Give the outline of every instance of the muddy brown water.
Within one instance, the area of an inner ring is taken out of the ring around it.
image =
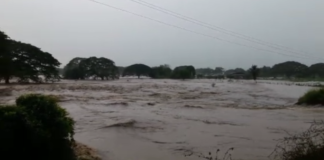
[[[207,155],[210,150],[214,155],[217,148],[221,150],[218,157],[223,158],[224,153],[230,148],[234,147],[234,150],[229,152],[232,159],[241,160],[262,160],[267,159],[277,143],[276,140],[287,136],[286,132],[295,133],[307,129],[313,120],[323,120],[324,109],[293,106],[298,98],[311,88],[305,86],[283,85],[245,81],[237,81],[233,82],[209,80],[188,80],[184,81],[166,80],[130,79],[132,80],[120,79],[122,80],[105,82],[97,81],[64,81],[58,84],[46,85],[12,86],[12,96],[2,96],[0,103],[14,103],[14,99],[20,95],[27,93],[40,93],[58,95],[61,99],[60,105],[67,109],[76,122],[76,140],[88,145],[97,150],[103,160],[198,160],[200,154]],[[212,83],[217,84],[212,88]]]

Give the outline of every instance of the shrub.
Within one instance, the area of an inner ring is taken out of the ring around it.
[[[68,113],[63,109],[59,107],[55,98],[37,94],[31,94],[19,97],[16,101],[16,106],[6,106],[0,107],[0,136],[1,140],[0,147],[0,152],[1,156],[7,157],[10,159],[22,159],[45,160],[70,160],[75,159],[73,148],[74,143],[73,136],[74,132],[73,129],[74,123],[72,119],[68,117]]]
[[[324,158],[324,121],[320,121],[322,122],[314,122],[308,130],[302,133],[294,135],[290,135],[281,140],[274,151],[275,158],[279,158],[281,160],[323,160]]]
[[[14,157],[17,157],[16,153],[22,154],[26,154],[26,152],[23,148],[28,148],[27,144],[32,141],[29,141],[28,143],[27,128],[24,121],[23,115],[20,109],[14,106],[0,106],[0,152],[2,157],[10,157],[13,159],[18,159]]]
[[[45,136],[49,137],[62,139],[63,138],[68,138],[72,139],[74,134],[73,130],[74,124],[73,120],[69,117],[67,112],[57,104],[57,98],[52,96],[48,96],[37,94],[29,94],[31,95],[26,95],[19,97],[16,101],[17,106],[23,108],[27,116],[28,121],[29,125],[36,128],[38,127],[43,129],[42,131]]]
[[[305,95],[300,98],[299,99],[297,103],[298,104],[305,104],[312,105],[319,104],[324,105],[324,88],[319,88],[321,89],[315,89],[308,91]]]

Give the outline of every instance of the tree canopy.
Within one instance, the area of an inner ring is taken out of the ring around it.
[[[169,65],[159,65],[161,66],[154,67],[152,68],[153,72],[152,76],[154,77],[152,78],[170,78],[171,74],[172,74],[172,70]]]
[[[220,67],[216,67],[215,70],[215,74],[223,74],[224,70],[224,68]]]
[[[236,68],[234,69],[230,69],[225,71],[226,76],[227,75],[234,74],[244,74],[247,72],[242,68]]]
[[[188,79],[195,78],[196,72],[194,67],[190,65],[188,66],[179,66],[174,69],[172,73],[171,78],[178,79]]]
[[[9,83],[11,78],[17,78],[18,82],[22,82],[26,83],[30,81],[40,83],[44,81],[46,82],[51,81],[51,82],[58,81],[60,78],[57,68],[60,66],[60,62],[56,59],[49,53],[43,51],[39,48],[30,44],[25,43],[12,40],[2,32],[0,34],[1,43],[0,48],[0,78],[5,80],[5,83]],[[44,79],[41,78],[43,75]]]
[[[314,64],[309,67],[309,73],[312,75],[310,76],[317,77],[324,77],[324,63],[316,63],[318,64]]]
[[[197,68],[196,70],[196,74],[199,75],[203,76],[222,75],[224,72],[224,68],[220,67],[217,67],[214,69],[207,67],[209,68]]]
[[[76,57],[69,61],[69,63],[64,67],[63,72],[63,77],[66,79],[85,79],[85,72],[81,71],[80,66],[79,68],[79,63],[80,65],[81,61],[86,59],[87,58]]]
[[[153,72],[152,68],[146,65],[142,64],[134,64],[132,65],[131,65],[125,68],[123,72],[123,76],[138,76],[136,77],[140,78],[140,76],[147,76],[152,77]]]
[[[9,42],[9,38],[4,32],[0,31],[0,55],[4,54],[4,53],[8,48],[7,47]]]
[[[285,76],[289,78],[293,76],[298,77],[302,76],[306,76],[308,69],[309,68],[305,65],[298,62],[292,61],[288,61],[286,62],[280,63],[273,66],[272,69],[272,73],[276,75],[280,75]]]
[[[272,70],[271,67],[266,66],[262,66],[264,67],[259,68],[259,73],[260,71],[259,75],[263,77],[268,77],[272,76],[272,72],[271,74]]]
[[[202,75],[211,75],[215,73],[215,72],[216,71],[211,68],[197,68],[196,71],[197,74]]]
[[[118,68],[115,66],[114,61],[111,60],[103,57],[98,58],[96,57],[92,57],[86,58],[76,57],[71,60],[64,68],[64,78],[69,79],[76,79],[95,78],[93,79],[99,78],[102,80],[111,78],[112,79],[118,78],[119,76]]]

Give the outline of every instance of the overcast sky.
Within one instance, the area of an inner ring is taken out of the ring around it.
[[[288,49],[279,50],[255,43],[197,25],[193,23],[179,19],[136,3],[130,0],[97,0],[99,1],[129,11],[206,35],[203,36],[148,20],[86,0],[0,0],[0,29],[6,33],[13,39],[33,44],[52,54],[64,65],[74,57],[87,57],[94,56],[111,58],[118,66],[125,66],[136,63],[142,63],[152,66],[163,64],[168,64],[172,67],[179,65],[191,64],[197,67],[212,67],[221,66],[227,69],[238,67],[249,68],[253,63],[259,66],[270,65],[289,60],[299,61],[308,65],[319,62],[324,62],[324,0],[318,0],[143,0],[150,3],[219,27],[265,41],[269,43],[277,44],[287,47],[295,53],[285,51]],[[305,56],[309,58],[299,58],[272,53],[276,52],[296,56]],[[226,41],[218,40],[207,36],[220,38]],[[270,52],[257,49],[271,50]]]

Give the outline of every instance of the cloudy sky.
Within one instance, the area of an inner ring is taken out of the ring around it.
[[[289,60],[299,61],[308,65],[319,62],[324,62],[324,0],[318,0],[140,0],[149,3],[195,19],[213,25],[208,28],[170,15],[134,2],[139,0],[97,0],[97,1],[165,23],[173,26],[166,25],[102,5],[89,0],[0,0],[0,29],[8,34],[11,38],[36,45],[43,50],[51,53],[64,65],[71,59],[75,57],[87,57],[94,56],[111,58],[117,65],[125,66],[135,63],[142,63],[152,66],[163,64],[168,64],[174,67],[178,65],[192,64],[196,67],[211,67],[222,66],[227,69],[238,67],[247,68],[253,64],[261,66],[270,65]],[[276,44],[277,48],[272,48],[268,46]],[[220,28],[230,31],[225,33]],[[248,36],[242,38],[242,34]]]

